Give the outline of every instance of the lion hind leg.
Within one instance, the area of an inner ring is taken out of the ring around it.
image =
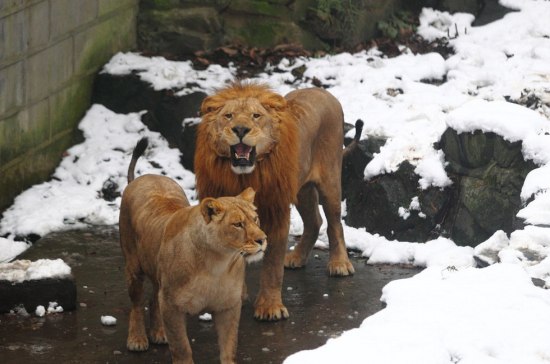
[[[327,221],[327,233],[329,241],[329,262],[327,268],[330,276],[346,276],[353,275],[355,271],[353,266],[348,256],[345,243],[341,218],[341,205],[340,198],[341,192],[339,180],[334,180],[332,187],[329,182],[331,181],[327,180],[319,186],[319,191],[321,195],[322,205]]]
[[[158,284],[153,284],[153,295],[151,300],[150,309],[150,325],[149,336],[152,342],[156,344],[167,344],[168,342],[166,336],[162,319],[159,306],[159,289]]]
[[[298,194],[296,207],[301,217],[304,224],[304,230],[299,242],[292,251],[286,254],[284,263],[285,267],[294,269],[304,267],[314,245],[317,240],[322,222],[321,216],[319,212],[319,198],[317,190],[313,184],[307,184],[301,188]]]
[[[127,266],[127,272],[128,290],[132,305],[129,316],[129,323],[127,343],[127,348],[131,351],[144,351],[148,349],[149,344],[145,329],[144,312],[144,302],[143,293],[144,276],[141,271],[129,270]]]

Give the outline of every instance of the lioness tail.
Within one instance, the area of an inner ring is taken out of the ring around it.
[[[143,138],[139,140],[134,149],[128,171],[128,183],[132,182],[134,179],[134,172],[136,163],[140,156],[142,156],[148,145],[148,141],[147,137],[143,137]]]
[[[360,140],[364,124],[364,122],[360,119],[358,119],[355,124],[355,134],[354,138],[350,144],[344,149],[343,156],[345,158],[356,148]]]

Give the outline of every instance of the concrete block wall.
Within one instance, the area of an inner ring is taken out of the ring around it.
[[[92,85],[95,74],[116,52],[134,49],[136,45],[136,20],[138,9],[138,0],[0,0],[0,213],[10,206],[15,196],[32,185],[47,180],[58,164],[64,151],[78,140],[77,124],[90,106]]]

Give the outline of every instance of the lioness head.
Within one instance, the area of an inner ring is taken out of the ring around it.
[[[216,94],[208,97],[202,102],[201,111],[203,118],[203,122],[211,123],[209,130],[211,140],[215,141],[214,148],[219,157],[230,158],[232,171],[237,174],[244,174],[251,173],[254,169],[257,161],[262,159],[269,154],[278,141],[280,133],[279,128],[279,117],[278,113],[286,107],[286,100],[281,96],[271,91],[267,86],[250,83],[236,83]]]
[[[213,247],[220,251],[236,251],[245,258],[247,262],[251,262],[256,261],[262,258],[267,245],[266,234],[260,229],[258,216],[256,212],[256,208],[253,203],[255,195],[255,191],[249,187],[236,197],[206,198],[201,201],[200,208],[210,235],[209,243],[217,245]]]

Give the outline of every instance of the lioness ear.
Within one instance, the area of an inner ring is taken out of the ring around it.
[[[217,95],[212,95],[204,99],[201,105],[201,114],[204,115],[218,110],[222,108],[224,104],[224,99],[220,97]]]
[[[254,203],[255,194],[256,194],[253,188],[251,187],[249,187],[247,188],[236,197],[238,197],[247,201],[247,202]]]
[[[204,219],[207,224],[211,222],[212,220],[216,218],[220,219],[223,216],[224,210],[222,206],[216,199],[212,198],[204,198],[200,204],[200,209]]]
[[[265,93],[259,96],[259,100],[263,107],[267,109],[270,109],[281,110],[287,107],[287,102],[285,98],[278,94],[271,92],[268,93]]]

